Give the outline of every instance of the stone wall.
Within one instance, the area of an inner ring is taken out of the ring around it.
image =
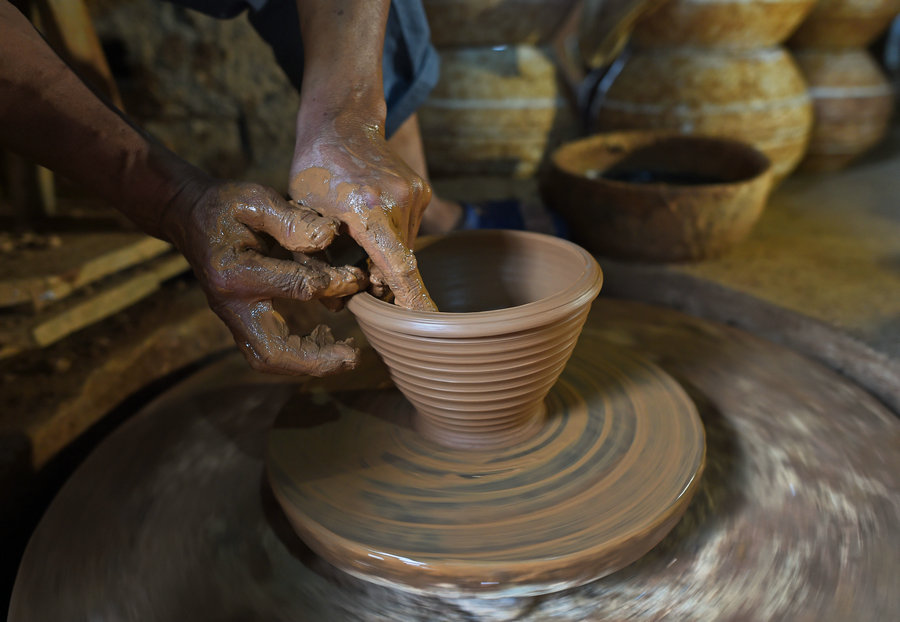
[[[88,5],[122,94],[128,114],[180,155],[215,175],[257,181],[285,190],[293,146],[299,97],[277,64],[269,47],[256,33],[244,15],[231,20],[219,20],[157,0],[89,0]]]

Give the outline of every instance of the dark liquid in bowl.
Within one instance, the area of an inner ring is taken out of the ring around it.
[[[604,171],[588,171],[587,176],[592,179],[605,179],[623,182],[641,184],[659,184],[681,185],[685,186],[730,183],[727,179],[721,177],[690,172],[657,171],[642,169],[621,170],[611,169]]]

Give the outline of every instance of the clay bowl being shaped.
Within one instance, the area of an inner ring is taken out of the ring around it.
[[[353,296],[348,305],[367,338],[389,368],[394,383],[417,410],[413,425],[423,436],[445,446],[467,449],[487,449],[507,446],[526,439],[539,429],[545,412],[543,400],[563,370],[579,336],[591,304],[601,289],[602,271],[592,256],[579,246],[554,237],[529,232],[498,230],[457,232],[427,241],[416,254],[423,279],[440,312],[410,311],[364,293]]]
[[[573,239],[594,253],[622,259],[650,261],[676,261],[697,260],[719,255],[746,236],[760,216],[772,186],[771,163],[763,153],[744,143],[726,139],[643,131],[601,134],[566,144],[554,152],[548,172],[542,181],[541,189],[545,202],[567,220]]]

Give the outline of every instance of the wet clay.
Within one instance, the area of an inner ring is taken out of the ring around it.
[[[357,112],[346,110],[327,123],[316,125],[316,133],[310,136],[299,134],[288,192],[294,200],[342,223],[356,242],[365,250],[374,266],[373,281],[385,284],[391,289],[398,305],[412,309],[433,310],[434,304],[427,292],[417,269],[416,259],[410,248],[411,241],[415,239],[422,213],[431,199],[431,187],[388,148],[382,124],[372,122]]]
[[[271,425],[317,425],[294,405],[322,393],[333,407],[318,411],[319,417],[342,418],[341,404],[357,402],[387,386],[387,371],[364,346],[361,367],[352,374],[308,382],[286,381],[249,371],[238,353],[218,362],[171,389],[110,435],[69,479],[37,527],[19,569],[8,619],[12,622],[83,619],[124,621],[168,620],[221,621],[240,615],[253,620],[385,620],[463,622],[494,620],[581,622],[588,620],[728,620],[878,622],[900,618],[900,592],[896,588],[900,542],[900,422],[892,412],[849,379],[780,346],[736,329],[657,307],[602,298],[595,303],[571,362],[573,366],[611,343],[651,359],[687,389],[702,417],[707,436],[706,466],[697,493],[680,522],[660,544],[630,566],[584,586],[540,597],[474,603],[390,589],[341,573],[308,550],[287,523],[263,479],[263,457]],[[334,324],[335,331],[345,335],[349,326]],[[331,321],[352,320],[340,314]]]
[[[537,430],[544,412],[543,399],[561,373],[575,345],[588,312],[602,285],[602,272],[593,257],[578,246],[550,236],[520,231],[467,231],[428,241],[417,253],[421,274],[441,312],[418,312],[391,305],[365,294],[354,297],[348,305],[368,340],[389,367],[393,381],[415,407],[414,425],[421,434],[444,446],[474,449],[503,447],[523,440]]]
[[[309,414],[317,424],[278,426],[271,432],[267,462],[271,487],[298,534],[315,550],[338,567],[367,580],[412,591],[461,596],[541,594],[579,585],[622,567],[645,553],[673,527],[696,488],[704,457],[703,429],[692,403],[674,381],[648,363],[598,349],[569,363],[565,377],[557,386],[603,278],[595,259],[578,246],[549,236],[515,231],[462,232],[431,241],[418,253],[422,274],[442,312],[409,311],[362,294],[351,300],[349,307],[410,406],[396,390],[364,393],[346,401],[323,394],[295,405],[297,411]],[[341,414],[335,419],[320,415],[335,410]]]
[[[267,468],[272,489],[296,531],[311,548],[339,568],[368,581],[412,591],[449,596],[497,596],[542,594],[580,585],[621,568],[643,555],[668,533],[681,516],[699,483],[705,449],[703,428],[692,402],[674,380],[649,362],[593,341],[574,356],[546,401],[547,415],[532,438],[500,450],[484,451],[443,448],[421,437],[412,427],[413,410],[396,390],[315,395],[294,405],[310,417],[299,425],[288,416],[269,433]]]

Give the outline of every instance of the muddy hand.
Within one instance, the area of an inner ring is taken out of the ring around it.
[[[350,341],[335,341],[328,327],[319,326],[306,338],[291,334],[283,317],[273,309],[272,298],[284,298],[305,301],[315,298],[338,298],[352,294],[365,287],[367,280],[363,272],[354,266],[334,267],[308,257],[307,253],[320,251],[330,244],[337,232],[338,222],[324,218],[307,208],[290,204],[271,189],[252,184],[216,184],[207,188],[195,199],[188,200],[189,209],[171,210],[166,214],[167,235],[190,261],[214,311],[224,320],[251,365],[260,371],[321,376],[354,368],[359,361],[359,352]],[[271,239],[293,254],[299,261],[270,257]]]
[[[346,225],[351,235],[366,252],[374,265],[373,274],[390,288],[398,305],[417,310],[432,310],[436,309],[422,281],[411,247],[419,227],[421,216],[431,197],[431,188],[389,149],[381,126],[364,123],[350,115],[343,115],[311,131],[309,139],[299,136],[291,173],[290,192],[292,198],[326,216],[336,218]]]

